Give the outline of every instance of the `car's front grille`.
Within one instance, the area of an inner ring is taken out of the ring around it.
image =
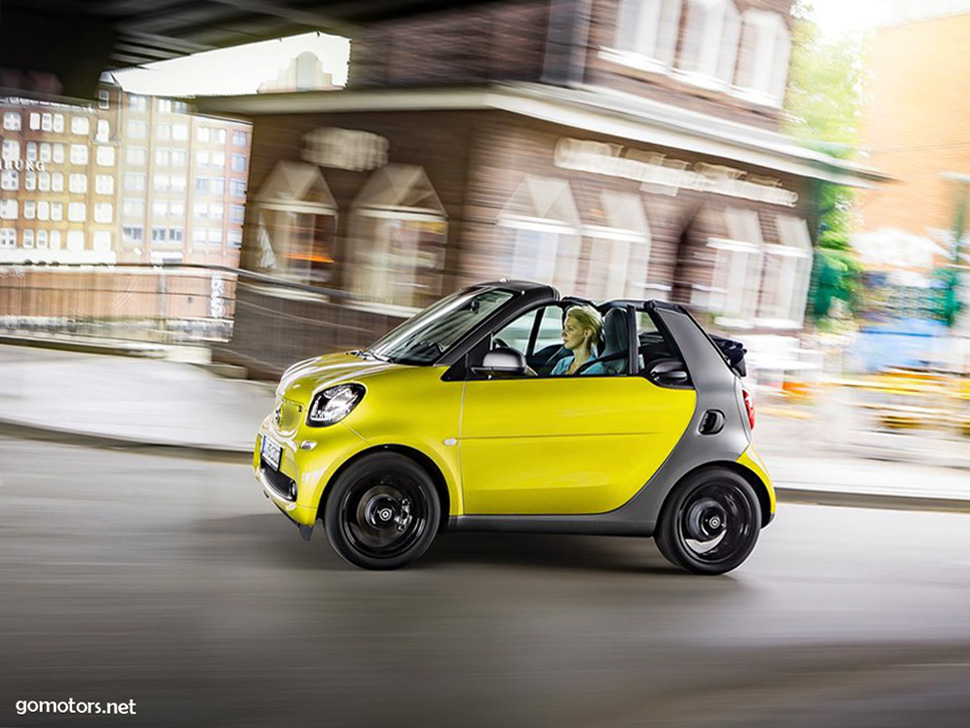
[[[296,430],[300,423],[304,409],[303,405],[288,399],[283,398],[279,398],[276,403],[276,407],[274,413],[274,417],[277,431],[281,433],[291,433]]]
[[[287,500],[295,501],[297,492],[295,481],[277,470],[273,469],[263,458],[260,464],[262,474],[269,486],[281,497]]]

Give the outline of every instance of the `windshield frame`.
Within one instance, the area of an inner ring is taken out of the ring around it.
[[[484,285],[462,289],[438,301],[405,321],[375,342],[367,349],[368,353],[383,361],[410,366],[433,366],[463,342],[467,337],[506,308],[519,297],[520,291],[505,287]],[[475,315],[469,318],[468,322],[446,346],[438,344],[440,351],[435,352],[432,357],[412,357],[404,356],[411,344],[418,343],[423,332],[434,329],[447,316],[458,312],[475,298],[494,292],[506,294],[505,298],[479,318]]]

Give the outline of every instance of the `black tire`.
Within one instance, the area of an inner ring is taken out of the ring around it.
[[[324,525],[328,540],[335,551],[350,564],[363,568],[381,570],[399,568],[420,557],[428,548],[435,536],[440,520],[440,500],[431,478],[425,470],[407,457],[394,453],[380,453],[365,457],[352,465],[337,478],[327,499],[324,516]]]
[[[712,467],[692,474],[676,486],[664,503],[655,537],[659,550],[674,565],[696,574],[715,575],[730,571],[745,561],[756,545],[761,526],[761,517],[759,501],[751,485],[740,475],[726,468]]]

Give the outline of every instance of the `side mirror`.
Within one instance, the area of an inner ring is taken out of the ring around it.
[[[471,366],[471,371],[476,374],[483,375],[518,376],[526,376],[528,371],[526,360],[523,354],[516,350],[509,348],[499,348],[487,352],[480,366]]]
[[[672,387],[680,387],[689,386],[690,382],[689,375],[684,364],[680,361],[675,359],[664,359],[654,363],[649,369],[647,373],[648,379],[659,386]]]

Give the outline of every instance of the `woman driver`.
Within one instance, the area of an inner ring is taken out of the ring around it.
[[[595,345],[599,339],[602,328],[602,317],[597,310],[588,305],[573,306],[568,310],[564,322],[562,336],[565,348],[572,352],[572,356],[561,358],[549,376],[572,375],[589,360],[597,356]],[[594,364],[581,373],[586,374],[604,373],[600,364]]]

